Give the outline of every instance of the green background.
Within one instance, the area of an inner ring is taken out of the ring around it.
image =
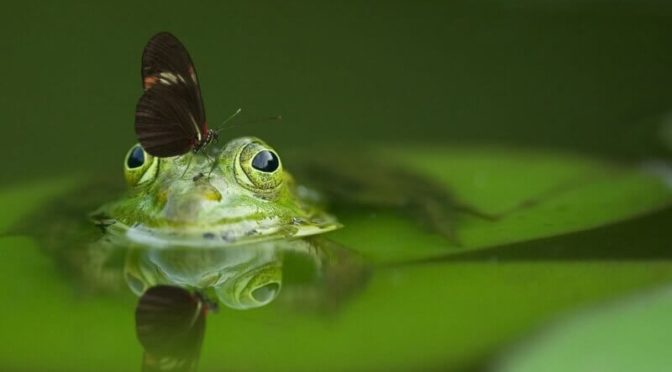
[[[135,104],[141,93],[139,65],[142,48],[152,34],[166,29],[179,36],[191,52],[200,77],[209,123],[215,127],[240,106],[244,111],[239,123],[281,113],[286,120],[239,126],[225,131],[224,135],[258,134],[282,152],[307,143],[368,141],[459,142],[488,142],[568,148],[626,158],[640,158],[663,153],[658,138],[660,118],[669,111],[672,98],[671,3],[663,1],[567,1],[316,1],[240,1],[24,2],[4,3],[0,21],[2,37],[0,65],[3,91],[0,107],[4,172],[0,176],[6,183],[41,173],[56,174],[71,168],[115,166],[134,140],[133,119]]]
[[[474,205],[498,209],[574,172],[636,164],[645,159],[670,157],[660,135],[672,108],[672,3],[661,1],[491,1],[279,2],[275,1],[159,2],[21,2],[4,4],[0,15],[1,47],[0,141],[3,171],[0,175],[3,229],[27,210],[38,210],[53,190],[70,187],[70,182],[50,184],[42,180],[65,174],[107,173],[121,181],[121,159],[134,140],[133,111],[141,92],[139,61],[144,44],[156,31],[172,31],[187,45],[198,70],[210,125],[215,127],[239,107],[244,109],[238,123],[279,114],[285,120],[234,126],[223,131],[223,138],[255,134],[274,146],[280,154],[307,146],[368,144],[408,151],[400,160],[428,173],[451,169],[444,183]],[[509,350],[508,346],[565,312],[671,282],[669,208],[630,222],[621,219],[669,206],[669,196],[661,185],[624,166],[627,177],[613,187],[605,179],[508,222],[518,231],[514,234],[483,233],[484,222],[465,219],[465,249],[490,249],[441,255],[445,240],[422,230],[396,214],[369,215],[346,210],[340,217],[352,226],[334,235],[384,266],[376,270],[364,292],[330,316],[289,312],[273,305],[254,312],[225,311],[210,318],[201,362],[205,370],[305,369],[320,365],[337,369],[483,368]],[[57,263],[45,256],[35,242],[25,238],[1,237],[0,281],[7,299],[0,313],[0,363],[13,369],[120,370],[138,367],[141,351],[132,330],[133,297],[86,297],[74,290]],[[471,167],[500,176],[485,189],[472,188]],[[602,198],[618,206],[593,205],[574,219],[585,202]],[[547,236],[615,223],[610,226],[559,237]],[[660,313],[655,323],[663,328],[672,321]],[[533,169],[536,182],[527,184],[523,178]],[[530,369],[546,360],[532,355]],[[391,239],[390,229],[405,239]],[[372,240],[358,247],[364,236]]]

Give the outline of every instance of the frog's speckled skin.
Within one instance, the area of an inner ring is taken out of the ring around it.
[[[251,137],[243,137],[232,141],[208,154],[192,153],[170,158],[155,158],[144,152],[144,165],[130,169],[125,158],[125,175],[130,187],[129,192],[120,200],[105,205],[93,214],[93,218],[98,224],[111,225],[108,230],[112,235],[129,243],[153,246],[204,247],[215,247],[284,238],[307,236],[330,231],[340,227],[336,219],[321,210],[314,202],[314,196],[309,190],[295,185],[292,176],[284,170],[282,164],[273,172],[262,172],[251,167],[253,156],[261,150],[274,151],[261,140]]]

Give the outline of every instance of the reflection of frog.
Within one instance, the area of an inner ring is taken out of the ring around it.
[[[202,292],[214,292],[214,296],[222,303],[228,307],[239,309],[246,309],[265,305],[275,299],[282,285],[282,260],[277,244],[273,242],[264,242],[250,245],[236,246],[219,249],[134,249],[129,251],[124,269],[126,281],[135,294],[141,296],[149,287],[164,284],[196,289]]]
[[[289,283],[283,293],[288,302],[294,302],[303,308],[319,306],[323,308],[336,306],[340,298],[361,286],[366,273],[363,263],[355,254],[331,242],[321,239],[281,239],[279,240],[216,248],[153,249],[147,248],[136,248],[128,251],[124,268],[124,275],[126,282],[133,292],[140,296],[149,288],[159,285],[171,285],[195,290],[227,307],[235,309],[248,309],[266,305],[275,300],[283,286],[283,274],[284,264],[287,260],[292,268],[288,274]],[[296,278],[296,271],[308,273],[307,277]]]

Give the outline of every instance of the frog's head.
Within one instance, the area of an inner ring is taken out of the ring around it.
[[[277,152],[261,140],[251,137],[244,137],[231,141],[222,147],[208,153],[192,153],[170,158],[159,158],[151,156],[139,145],[134,145],[128,152],[124,160],[124,174],[130,190],[124,199],[102,207],[102,214],[120,224],[128,237],[135,241],[150,244],[191,245],[208,246],[268,239],[272,237],[306,236],[332,230],[340,226],[334,219],[304,197],[311,194],[304,189],[296,186],[290,174],[285,170]]]

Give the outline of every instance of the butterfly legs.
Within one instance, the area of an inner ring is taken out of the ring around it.
[[[186,166],[180,178],[184,178],[184,177],[189,169],[191,165],[193,159],[193,155],[191,156],[190,156]],[[183,154],[182,156],[184,156]]]
[[[212,173],[216,168],[218,164],[218,160],[216,156],[214,157],[213,157],[208,153],[206,152],[205,154],[208,159],[211,163],[210,169],[207,175],[208,179],[210,177]]]

